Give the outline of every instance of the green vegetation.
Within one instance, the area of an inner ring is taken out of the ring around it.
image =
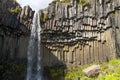
[[[0,79],[5,80],[23,80],[25,75],[26,75],[26,65],[24,64],[19,63],[15,62],[5,61],[0,61]]]
[[[53,0],[52,3],[53,4],[55,4],[56,2],[67,3],[68,3],[72,0],[60,0],[62,1],[58,0]]]
[[[108,63],[104,63],[100,64],[101,68],[100,74],[96,77],[90,78],[89,78],[83,75],[85,74],[81,73],[83,72],[81,71],[89,66],[91,65],[86,65],[79,67],[72,67],[65,70],[63,69],[58,68],[60,69],[50,68],[48,69],[50,70],[46,70],[49,71],[48,76],[49,74],[52,78],[52,80],[78,80],[76,79],[81,80],[120,80],[120,68],[119,70],[120,66],[120,60],[115,59],[117,60],[112,60],[109,62]],[[48,72],[44,72],[46,73]]]
[[[72,69],[69,69],[70,72],[66,74],[65,80],[69,79],[68,80],[70,79],[75,80],[79,77],[80,77],[80,80],[120,80],[120,68],[119,70],[120,64],[120,60],[113,60],[107,63],[103,63],[99,65],[101,65],[101,71],[98,77],[90,78],[87,77],[83,75],[82,70],[88,66],[90,65],[83,66],[75,69],[76,68]]]
[[[115,12],[111,12],[110,15],[111,17],[115,17]]]
[[[75,79],[80,78],[80,80],[86,80],[86,77],[82,74],[82,70],[88,66],[89,65],[84,65],[86,66],[77,67],[79,68],[71,67],[73,68],[68,68],[68,72],[67,70],[68,73],[66,73],[65,80],[71,80],[69,79],[73,80],[77,80]],[[89,79],[89,78],[88,77],[88,79]]]
[[[64,70],[66,69],[62,68],[50,67],[46,67],[43,72],[43,76],[44,74],[46,77],[46,74],[48,78],[49,76],[51,79],[52,80],[57,80],[55,79],[60,80],[64,80]]]
[[[63,74],[63,70],[61,69],[55,69],[51,68],[50,70],[50,74],[53,74],[50,76],[55,77],[56,77]]]
[[[18,0],[12,0],[11,3],[11,4],[16,6],[10,7],[9,6],[8,11],[13,14],[17,14],[18,13],[21,11],[21,8],[18,2],[16,1]]]
[[[43,18],[44,23],[47,19],[48,14],[46,12],[43,17]]]
[[[43,13],[40,17],[40,21],[42,22],[46,22],[46,21],[48,18],[48,13]]]
[[[88,0],[80,0],[80,3],[79,1],[78,6],[84,6],[88,5],[89,1],[88,3]]]
[[[70,3],[71,0],[63,0],[60,2],[65,3]]]
[[[13,13],[19,13],[21,10],[22,9],[18,6],[17,6],[14,8],[9,9],[10,12]]]
[[[45,68],[43,72],[45,73],[43,74],[48,76],[46,77],[48,77],[52,80],[78,80],[76,79],[81,80],[120,80],[120,60],[118,59],[114,60],[112,60],[107,63],[104,63],[100,64],[101,68],[100,74],[97,77],[89,78],[83,75],[85,74],[81,73],[83,72],[81,71],[89,66],[91,65],[86,65],[78,67],[73,67],[65,69],[66,68],[50,67]],[[25,78],[26,72],[26,67],[28,67],[24,64],[21,64],[16,62],[2,61],[4,62],[0,62],[0,75],[2,79],[3,80],[23,80]]]
[[[88,3],[88,0],[81,0],[78,2],[78,6],[84,6],[88,5],[89,1]],[[58,0],[53,0],[55,1],[51,1],[53,2],[49,4],[55,4],[57,2],[66,3],[70,3],[71,0],[60,0],[62,1]]]

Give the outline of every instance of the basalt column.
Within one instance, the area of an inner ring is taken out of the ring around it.
[[[43,54],[42,58],[44,66],[67,65],[66,66],[84,65],[85,64],[108,61],[115,58],[117,56],[118,58],[120,53],[119,42],[119,31],[120,33],[119,26],[119,18],[120,2],[119,0],[113,1],[115,0],[72,0],[69,2],[58,1],[52,3],[46,8],[42,10],[39,11],[41,24],[42,29],[41,32],[41,43],[43,49],[42,54]]]
[[[14,0],[0,0],[0,61],[4,60],[2,61],[9,60],[7,61],[13,60],[17,60],[21,59],[22,60],[27,59],[27,50],[29,39],[30,32],[31,28],[32,20],[34,14],[34,10],[33,12],[32,9],[28,6],[26,6],[22,9],[18,3]]]

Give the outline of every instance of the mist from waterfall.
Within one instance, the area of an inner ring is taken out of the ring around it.
[[[41,40],[40,36],[40,32],[41,28],[40,27],[40,23],[39,14],[34,14],[32,27],[31,32],[30,38],[29,41],[28,49],[27,56],[28,60],[27,67],[27,73],[26,80],[42,80],[41,77],[42,79],[41,72],[41,61],[40,46],[40,42],[41,44],[40,38]],[[35,41],[39,41],[37,43],[37,49],[38,47],[37,51],[38,49],[37,54],[37,65],[35,66],[33,66],[34,57],[35,55],[34,48],[36,45],[35,46]],[[35,68],[37,68],[36,73],[35,75],[33,72],[33,68],[37,67]],[[37,40],[34,39],[37,37]]]

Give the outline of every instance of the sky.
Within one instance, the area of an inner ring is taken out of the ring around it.
[[[30,5],[30,6],[33,10],[38,11],[39,9],[43,9],[47,7],[49,3],[53,1],[54,0],[17,0],[18,2],[22,7],[26,5]]]

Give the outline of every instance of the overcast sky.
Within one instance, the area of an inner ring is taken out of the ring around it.
[[[47,7],[50,2],[54,0],[17,0],[20,4],[22,7],[26,5],[30,5],[30,7],[34,10],[39,11],[37,10],[42,9],[46,7]]]

